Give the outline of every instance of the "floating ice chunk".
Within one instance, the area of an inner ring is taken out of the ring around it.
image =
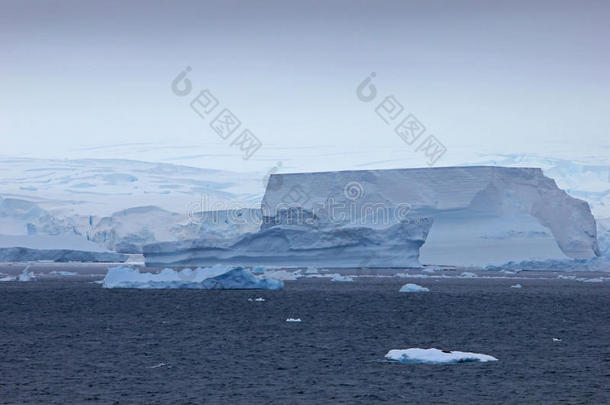
[[[414,348],[408,349],[394,349],[389,351],[385,356],[387,359],[404,363],[415,363],[438,364],[458,363],[479,362],[498,361],[495,357],[488,355],[475,353],[454,351],[448,351],[432,348],[428,349]]]
[[[262,302],[266,301],[265,299],[261,297],[258,297],[254,299],[250,298],[247,300],[250,302]]]
[[[603,279],[601,278],[592,278],[590,279],[585,279],[581,280],[584,282],[591,283],[599,283],[603,282]]]
[[[558,338],[553,337],[552,340],[555,342],[560,342],[563,340]]]
[[[520,284],[517,284],[510,286],[510,288],[522,288],[522,285]]]
[[[293,281],[298,280],[298,278],[302,277],[302,275],[297,273],[298,272],[292,272],[284,270],[279,270],[275,271],[269,272],[266,275],[272,279],[286,281]]]
[[[470,272],[465,272],[461,273],[460,277],[467,278],[475,278],[478,276],[474,273]]]
[[[229,289],[257,289],[278,290],[283,288],[283,282],[279,280],[258,278],[248,271],[240,267],[233,267],[217,265],[209,268],[185,269],[181,271],[175,271],[171,269],[164,269],[159,274],[141,273],[135,269],[120,267],[109,268],[102,284],[104,288],[128,288],[151,289]]]
[[[16,279],[16,277],[10,276],[7,276],[0,278],[0,282],[6,282],[15,281]]]
[[[308,267],[305,272],[305,274],[318,274],[318,269],[314,267]]]
[[[428,292],[429,290],[428,288],[420,286],[416,284],[407,283],[400,288],[399,292]]]
[[[301,322],[301,319],[299,318],[288,318],[287,317],[286,322]]]
[[[17,277],[17,281],[21,282],[25,282],[34,281],[36,278],[33,272],[29,272],[30,265],[29,267],[29,265],[24,268],[24,269],[22,273]]]
[[[53,271],[49,273],[50,275],[59,276],[74,276],[78,275],[78,273],[69,271]]]
[[[352,277],[340,275],[341,274],[335,274],[331,280],[333,282],[353,282],[354,280]]]
[[[162,367],[166,365],[165,363],[159,363],[157,364],[146,368],[153,369]]]

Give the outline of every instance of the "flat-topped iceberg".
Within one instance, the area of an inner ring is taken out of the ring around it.
[[[458,363],[483,362],[498,361],[495,357],[483,354],[467,352],[441,350],[433,348],[428,349],[414,348],[408,349],[394,349],[389,351],[385,356],[386,359],[403,363],[447,364]]]
[[[430,218],[434,221],[420,253],[420,262],[426,264],[439,264],[483,266],[511,261],[561,259],[566,258],[589,259],[600,255],[596,234],[596,223],[586,202],[572,197],[562,190],[538,168],[513,168],[489,166],[350,171],[282,174],[271,175],[262,206],[264,216],[275,217],[287,207],[299,207],[312,213],[320,227],[353,225],[381,228],[406,220],[417,222],[421,218]]]
[[[284,285],[281,280],[258,278],[250,272],[240,267],[233,267],[219,265],[208,268],[186,269],[179,271],[165,269],[156,274],[139,271],[128,267],[118,267],[110,268],[102,282],[103,288],[126,288],[149,289],[248,289],[281,290]]]

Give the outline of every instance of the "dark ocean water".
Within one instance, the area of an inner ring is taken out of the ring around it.
[[[0,402],[14,404],[34,403],[63,404],[91,402],[158,404],[183,403],[208,404],[377,403],[610,403],[610,284],[552,280],[518,280],[523,289],[509,288],[516,280],[464,279],[416,280],[377,278],[344,283],[310,279],[287,283],[284,291],[106,290],[85,281],[40,281],[29,283],[0,283]],[[384,354],[390,349],[411,347],[436,348],[491,354],[500,360],[492,363],[444,365],[402,364],[384,362]],[[400,286],[409,281],[431,288],[429,293],[411,294],[397,293]],[[286,323],[287,317],[300,317],[301,323]],[[264,297],[266,302],[249,302],[247,298]]]

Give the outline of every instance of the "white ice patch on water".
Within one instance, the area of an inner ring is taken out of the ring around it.
[[[454,351],[446,351],[433,348],[428,349],[414,348],[408,349],[394,349],[389,351],[385,356],[386,359],[403,363],[415,363],[438,364],[464,363],[473,362],[479,362],[498,361],[495,357],[488,355],[475,353]]]
[[[590,283],[600,283],[604,281],[606,279],[600,277],[588,279],[586,278],[578,277],[571,275],[558,275],[557,277],[558,279],[576,281]]]
[[[78,275],[78,273],[69,271],[53,271],[48,274],[55,276],[74,276]]]
[[[475,278],[478,276],[474,273],[470,272],[465,272],[461,273],[460,277],[467,278]]]
[[[400,288],[399,292],[428,292],[429,290],[428,288],[420,286],[416,284],[407,283]]]
[[[331,280],[333,282],[353,282],[354,280],[352,277],[340,275],[341,274],[337,274],[333,276]]]
[[[278,290],[283,288],[283,281],[256,277],[250,272],[239,267],[217,265],[209,268],[185,269],[178,271],[167,268],[156,274],[150,273],[142,273],[136,269],[121,267],[109,268],[102,284],[104,288],[127,288],[150,289],[257,289]]]
[[[509,287],[511,288],[515,288],[519,289],[523,287],[522,286],[521,284],[516,284]]]
[[[20,275],[16,277],[14,276],[8,276],[1,278],[0,277],[0,282],[9,282],[13,281],[26,282],[35,281],[36,279],[34,273],[29,271],[30,266],[29,265],[24,268],[24,269]]]
[[[298,280],[298,279],[303,276],[297,271],[298,272],[292,272],[284,270],[278,270],[274,271],[265,272],[266,276],[276,280],[289,281],[293,281]]]
[[[286,322],[301,322],[301,319],[299,318],[288,318],[287,317]]]

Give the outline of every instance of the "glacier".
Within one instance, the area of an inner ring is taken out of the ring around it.
[[[420,261],[425,264],[476,266],[499,264],[511,261],[561,259],[567,258],[588,259],[601,255],[598,245],[596,224],[587,202],[572,197],[562,190],[538,168],[519,168],[484,166],[375,170],[280,174],[272,174],[261,206],[266,217],[275,217],[288,208],[298,207],[311,214],[322,228],[357,224],[377,228],[405,221],[415,222],[431,218],[433,223],[420,253]]]
[[[117,267],[109,268],[106,275],[102,281],[102,288],[166,289],[248,289],[279,290],[283,288],[283,281],[269,278],[258,278],[249,271],[239,267],[217,265],[207,268],[185,269],[178,271],[167,268],[156,274],[140,271],[127,267]]]
[[[408,349],[394,349],[389,351],[385,356],[386,359],[393,361],[404,363],[444,364],[466,363],[477,362],[484,362],[497,361],[498,359],[490,355],[467,352],[441,350],[433,348],[428,349],[414,348]]]

